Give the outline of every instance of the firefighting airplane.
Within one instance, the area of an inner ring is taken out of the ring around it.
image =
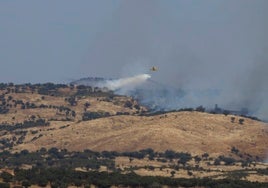
[[[153,66],[153,68],[152,66],[150,70],[153,71],[157,71],[159,69],[155,66]]]

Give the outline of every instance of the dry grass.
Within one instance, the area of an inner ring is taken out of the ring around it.
[[[14,124],[28,119],[33,115],[50,121],[50,126],[46,127],[40,127],[28,128],[26,136],[22,144],[16,145],[10,150],[14,152],[26,149],[30,151],[36,151],[43,147],[48,148],[54,147],[76,151],[82,151],[86,149],[98,151],[137,151],[142,149],[151,148],[155,151],[159,151],[172,150],[180,152],[188,152],[193,156],[197,155],[200,156],[206,152],[211,157],[216,157],[223,155],[238,158],[237,155],[231,152],[232,147],[239,149],[239,153],[245,157],[249,155],[253,157],[257,156],[263,159],[266,157],[268,145],[268,127],[266,123],[246,118],[243,124],[239,124],[239,116],[212,114],[196,112],[175,112],[153,116],[140,116],[136,115],[138,109],[132,108],[125,108],[124,103],[133,99],[128,97],[118,96],[109,101],[104,97],[90,97],[90,96],[78,98],[76,106],[71,106],[64,97],[46,96],[43,100],[41,95],[28,93],[10,93],[13,99],[21,100],[39,105],[44,104],[44,105],[65,106],[76,112],[76,117],[70,121],[53,121],[50,119],[63,119],[65,114],[61,114],[57,109],[49,108],[21,109],[19,104],[16,108],[12,108],[8,114],[0,114],[0,123],[5,123]],[[153,175],[170,176],[171,169],[167,167],[163,170],[159,170],[163,163],[155,161],[143,160],[135,160],[130,163],[128,158],[116,158],[116,165],[123,169],[132,166],[154,166],[155,170],[150,170],[143,168],[134,171],[141,175]],[[240,165],[228,166],[209,166],[204,162],[198,164],[205,169],[210,168],[210,172],[202,172],[194,171],[192,177],[200,177],[217,176],[217,178],[224,178],[224,172],[227,172],[241,169]],[[87,121],[81,121],[82,114],[84,111],[84,105],[87,101],[91,104],[86,111],[96,112],[100,111],[107,112],[114,116]],[[251,174],[246,178],[251,181],[267,181],[267,176],[263,176]],[[181,169],[175,172],[175,177],[189,177],[186,171]],[[0,139],[13,137],[15,133],[10,133],[4,134],[0,131]],[[255,168],[267,168],[266,164],[257,164]],[[127,112],[131,115],[114,115],[118,112]],[[231,122],[231,117],[235,117],[234,123]],[[143,106],[140,110],[147,110]],[[33,135],[32,131],[38,132]],[[190,162],[194,165],[193,161]]]
[[[43,136],[33,142],[28,142],[22,145],[18,145],[14,149],[22,149],[35,150],[41,147],[53,147],[66,148],[70,150],[79,150],[90,149],[100,151],[106,150],[111,151],[135,151],[148,148],[152,148],[156,151],[164,151],[168,149],[179,151],[188,152],[194,155],[199,155],[207,152],[211,156],[228,155],[232,156],[231,149],[233,146],[237,148],[242,152],[254,156],[265,157],[268,144],[268,134],[267,125],[264,123],[246,119],[243,125],[230,122],[230,116],[218,115],[214,115],[205,113],[191,112],[179,112],[150,117],[132,116],[115,116],[88,121],[78,122],[51,122],[51,126],[56,130],[42,131]],[[59,127],[68,124],[71,126],[61,129]]]

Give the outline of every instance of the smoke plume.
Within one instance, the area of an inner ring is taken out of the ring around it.
[[[134,89],[145,82],[145,81],[151,77],[149,74],[142,74],[138,75],[131,77],[122,78],[113,80],[109,80],[105,82],[105,83],[101,86],[106,87],[111,90],[117,90],[117,92],[119,92],[123,94],[125,94],[129,91]]]
[[[156,104],[159,109],[175,109],[187,107],[196,107],[200,105],[207,107],[213,107],[216,103],[220,107],[231,110],[239,110],[246,107],[251,115],[255,115],[263,119],[268,119],[268,83],[268,53],[267,49],[268,39],[267,35],[268,31],[267,12],[268,1],[262,0],[256,1],[242,0],[232,1],[228,0],[220,1],[170,1],[146,0],[136,0],[134,1],[120,1],[118,8],[101,29],[100,33],[92,44],[89,55],[89,62],[98,62],[92,73],[109,77],[121,77],[120,71],[134,61],[142,59],[144,63],[144,67],[157,66],[160,70],[153,73],[151,79],[147,76],[119,80],[108,83],[110,89],[117,89],[123,86],[135,85],[136,81],[140,82],[146,80],[144,88],[138,88],[134,95],[140,97],[144,103]],[[147,84],[157,86],[151,82],[159,83],[157,87],[162,89],[151,88]],[[123,74],[129,74],[125,70]]]

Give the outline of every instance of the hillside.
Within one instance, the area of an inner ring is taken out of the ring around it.
[[[134,173],[140,176],[159,176],[177,178],[208,177],[216,180],[228,178],[241,179],[249,181],[268,182],[267,171],[268,165],[261,162],[267,157],[268,135],[268,128],[267,123],[244,117],[232,115],[214,114],[195,111],[191,109],[169,112],[159,112],[155,114],[150,114],[147,108],[139,104],[139,102],[130,97],[117,95],[110,91],[95,87],[85,86],[45,84],[26,85],[0,84],[0,156],[4,159],[0,169],[0,184],[1,182],[1,167],[6,172],[17,175],[12,169],[17,168],[35,172],[35,167],[42,167],[41,170],[50,170],[44,166],[53,167],[67,166],[77,172],[92,172],[97,173],[108,170],[112,172],[122,171],[122,174]],[[32,184],[38,184],[34,180]],[[88,166],[92,166],[91,171]]]
[[[168,149],[176,151],[188,152],[194,154],[201,154],[206,152],[214,156],[225,155],[227,154],[232,156],[231,149],[234,147],[241,151],[244,158],[248,155],[264,158],[265,156],[268,143],[267,139],[268,133],[266,125],[262,123],[253,121],[248,119],[241,126],[238,122],[230,123],[230,117],[221,115],[213,115],[204,113],[192,112],[179,112],[151,117],[129,116],[115,116],[77,123],[72,123],[66,122],[64,128],[59,127],[60,122],[51,122],[52,126],[56,130],[40,129],[37,134],[42,134],[43,136],[33,141],[31,141],[35,135],[27,135],[24,143],[13,148],[15,150],[27,149],[33,151],[37,150],[43,147],[49,148],[53,147],[62,148],[66,148],[73,151],[77,150],[81,151],[86,149],[90,149],[98,151],[137,151],[142,149],[151,148],[157,151],[164,151]]]
[[[262,159],[265,157],[268,144],[268,133],[267,124],[247,118],[237,116],[196,112],[175,112],[149,116],[145,116],[146,108],[139,105],[137,101],[125,96],[116,96],[109,92],[100,91],[89,87],[76,87],[72,88],[60,85],[46,88],[39,86],[23,87],[7,86],[1,90],[2,109],[7,109],[8,112],[0,114],[1,130],[1,140],[3,150],[6,144],[11,151],[27,149],[31,151],[37,150],[43,147],[49,148],[53,147],[64,148],[74,151],[76,150],[81,151],[85,149],[90,149],[100,151],[106,150],[111,151],[135,151],[148,148],[152,148],[156,151],[164,151],[168,149],[196,154],[207,152],[213,155],[220,155],[224,154],[232,155],[231,151],[232,147],[237,148],[244,155],[257,156]],[[21,127],[16,127],[15,125],[26,121],[32,122],[35,126]],[[35,123],[38,119],[45,121],[47,125]],[[14,128],[10,131],[2,125],[9,127]],[[42,89],[48,93],[41,93]],[[239,123],[239,119],[245,120]],[[23,135],[18,134],[19,130]]]

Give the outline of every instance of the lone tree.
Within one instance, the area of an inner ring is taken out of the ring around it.
[[[195,110],[199,112],[205,112],[205,109],[202,105],[197,107],[196,108]]]
[[[239,119],[239,124],[243,124],[244,123],[244,119],[240,118],[242,119]]]

